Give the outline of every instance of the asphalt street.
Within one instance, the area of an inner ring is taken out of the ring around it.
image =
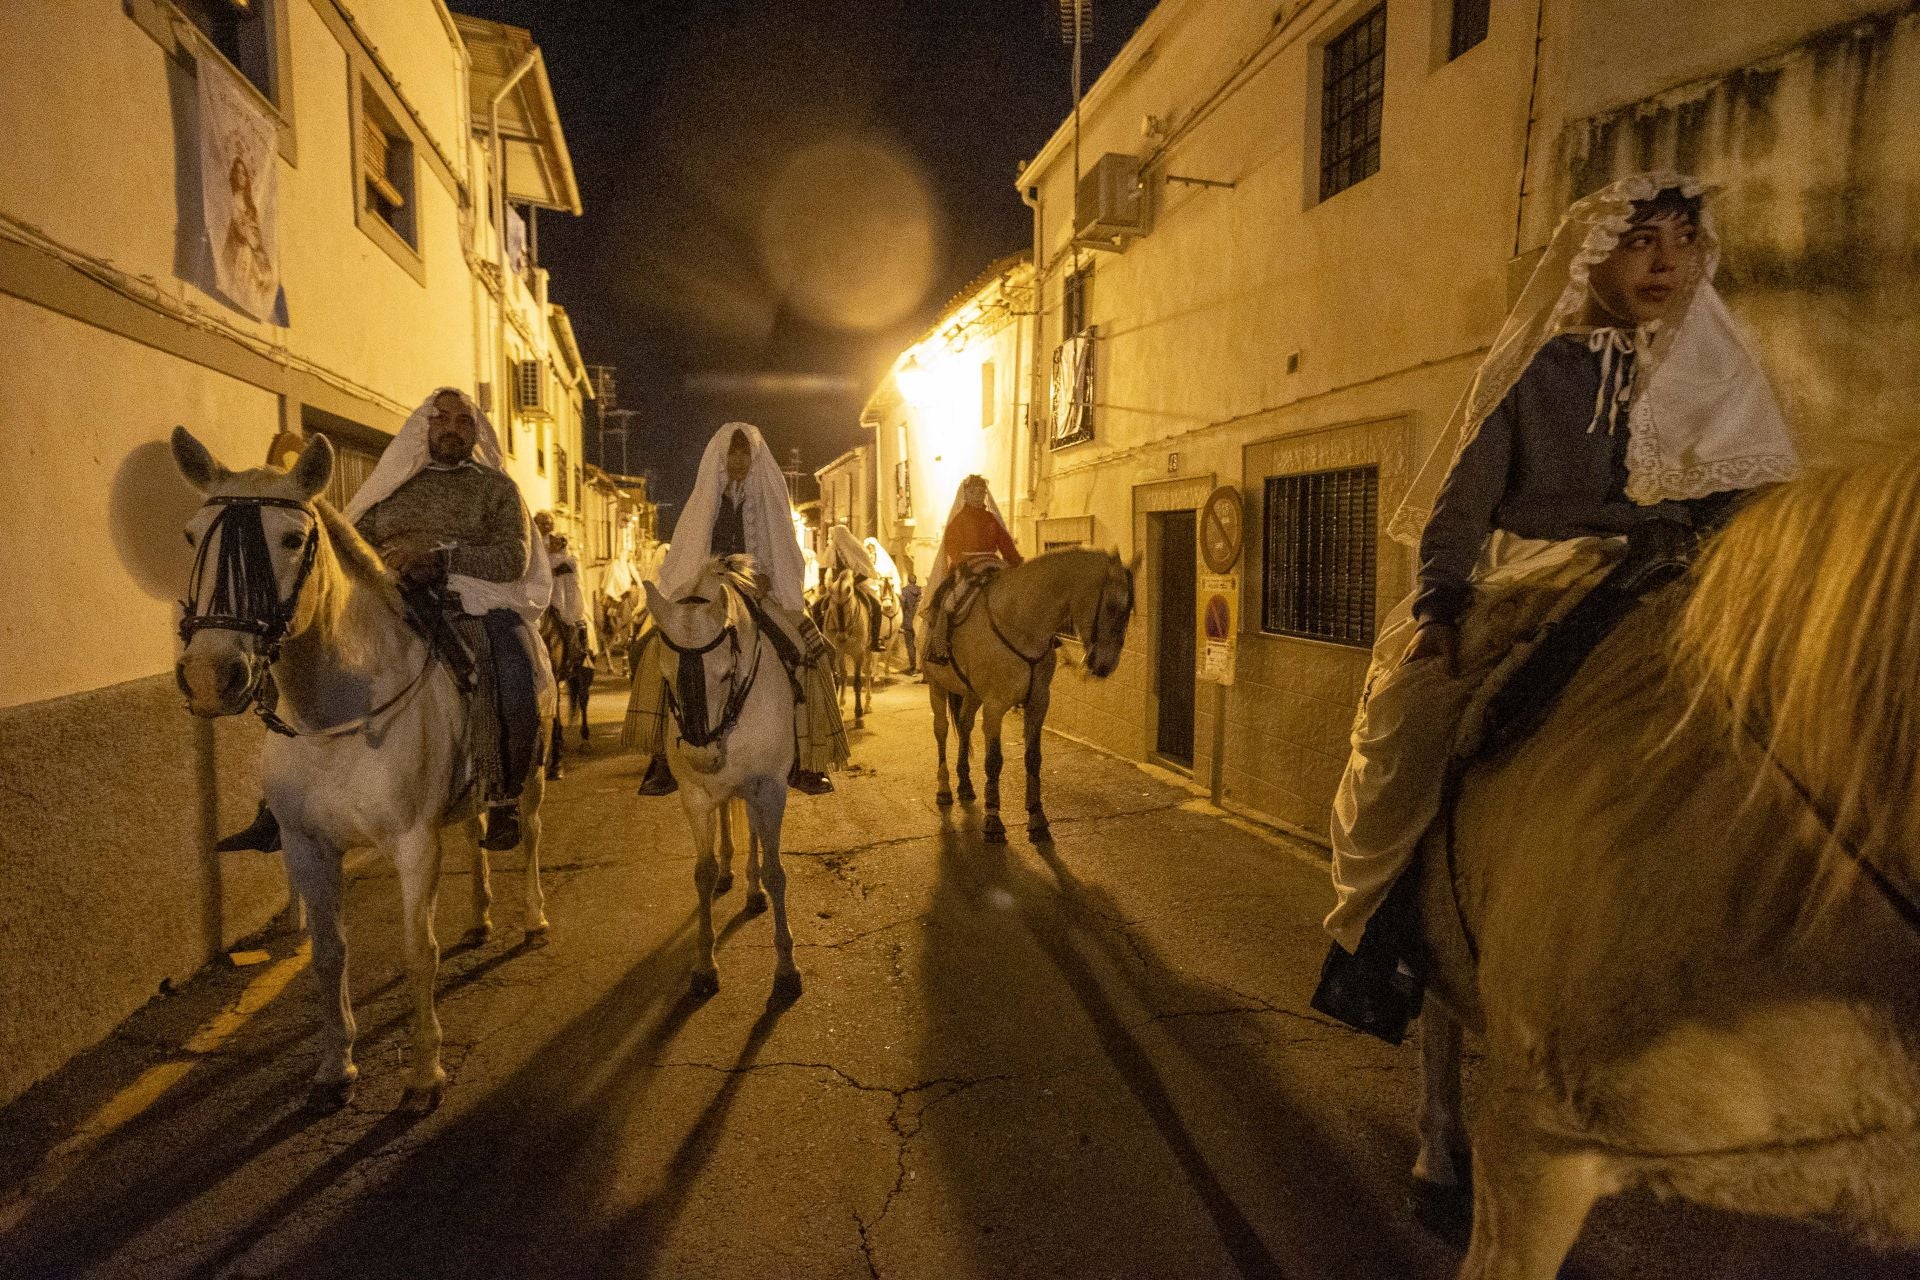
[[[441,890],[439,1006],[451,1084],[438,1112],[402,1113],[408,1010],[398,956],[396,883],[379,861],[362,867],[348,893],[361,1088],[346,1111],[314,1118],[302,1106],[312,1066],[312,999],[293,933],[266,938],[268,966],[212,966],[0,1115],[0,1277],[1153,1277],[1450,1277],[1460,1253],[1416,1224],[1406,1203],[1418,1056],[1342,1030],[1306,1010],[1329,889],[1320,850],[1214,811],[1183,781],[1050,735],[1045,770],[1053,843],[1025,840],[1016,764],[1008,806],[1009,845],[983,844],[978,806],[937,809],[924,688],[885,688],[833,796],[793,798],[785,828],[792,918],[806,993],[789,1008],[771,1007],[771,917],[743,915],[744,881],[719,903],[721,992],[703,1003],[690,997],[693,848],[676,800],[637,798],[638,761],[615,750],[622,690],[595,698],[596,738],[548,794],[545,858],[551,937],[531,945],[519,929],[520,855],[497,859],[494,939],[460,948],[470,913],[467,869],[449,862]],[[1882,1280],[1920,1276],[1920,1262],[1871,1256],[1822,1233],[1628,1198],[1601,1206],[1563,1275],[1591,1280]]]

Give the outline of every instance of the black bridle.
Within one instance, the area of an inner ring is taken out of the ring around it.
[[[274,661],[290,626],[318,551],[319,521],[305,501],[259,496],[216,496],[208,499],[205,505],[220,508],[197,547],[179,632],[183,645],[203,629],[231,630],[256,636],[267,663]],[[311,519],[294,582],[284,600],[279,593],[274,564],[260,516],[263,506],[299,510]],[[201,600],[207,555],[218,533],[219,550],[209,599]]]
[[[755,682],[763,652],[756,632],[751,665],[743,681],[740,677],[741,649],[738,626],[729,607],[729,619],[715,637],[704,645],[684,647],[675,643],[657,624],[655,632],[662,644],[681,659],[677,664],[676,679],[667,685],[666,704],[686,745],[703,748],[728,735],[736,725]],[[726,677],[729,689],[717,723],[708,724],[706,674],[704,661],[686,662],[687,658],[700,659],[724,643],[729,646],[729,662]],[[689,728],[689,719],[697,727]]]

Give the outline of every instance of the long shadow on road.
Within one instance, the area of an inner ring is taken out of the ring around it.
[[[1019,1054],[1044,1037],[1054,1058],[1083,1063],[1065,1074],[1082,1076],[1094,1099],[1069,1125],[1118,1125],[1132,1134],[1100,1134],[1101,1147],[1132,1144],[1131,1157],[1177,1173],[1182,1187],[1126,1181],[1114,1158],[1076,1165],[1028,1137],[1026,1196],[1048,1205],[1050,1229],[1073,1244],[1027,1243],[1044,1251],[1058,1247],[1060,1262],[1012,1250],[997,1235],[975,1246],[974,1275],[1047,1274],[1077,1258],[1086,1274],[1205,1274],[1213,1265],[1166,1242],[1196,1230],[1196,1206],[1233,1272],[1246,1277],[1408,1276],[1446,1273],[1448,1262],[1323,1128],[1291,1084],[1275,1075],[1255,1049],[1271,1038],[1273,1012],[1229,1009],[1205,1018],[1153,1018],[1159,1008],[1220,1010],[1223,993],[1182,973],[1125,923],[1125,913],[1106,890],[1078,879],[1051,844],[988,846],[948,823],[938,837],[939,875],[925,961],[924,1072],[941,1075],[956,1042],[997,1035],[1020,1037]],[[1007,1211],[1006,1165],[930,1140],[960,1218],[990,1219]],[[1109,1108],[1098,1097],[1113,1077],[1135,1109]],[[995,1006],[1023,1010],[1017,1024],[1000,1022]],[[1223,1020],[1238,1044],[1222,1045]]]

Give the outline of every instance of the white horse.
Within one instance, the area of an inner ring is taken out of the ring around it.
[[[1536,734],[1507,756],[1475,764],[1419,865],[1421,928],[1431,988],[1421,1036],[1427,1078],[1416,1177],[1441,1186],[1459,1181],[1461,1025],[1484,1038],[1486,1087],[1472,1138],[1472,1241],[1461,1275],[1469,1280],[1552,1280],[1598,1199],[1633,1187],[1746,1213],[1816,1220],[1881,1245],[1920,1246],[1920,857],[1912,811],[1920,761],[1920,450],[1855,469],[1808,475],[1753,501],[1713,540],[1692,578],[1654,597],[1591,655]]]
[[[399,592],[376,554],[344,519],[321,499],[335,462],[329,441],[316,436],[287,473],[271,467],[235,473],[224,468],[185,428],[175,428],[171,447],[180,472],[208,499],[185,532],[197,553],[176,677],[192,713],[205,717],[240,714],[259,703],[269,674],[280,698],[277,713],[262,707],[270,727],[261,755],[264,795],[281,828],[289,874],[309,913],[313,969],[322,1011],[321,1054],[308,1104],[335,1111],[349,1101],[357,1080],[342,904],[343,854],[349,847],[380,845],[396,864],[402,899],[405,961],[414,996],[413,1069],[405,1103],[431,1109],[446,1086],[433,993],[439,956],[434,924],[443,826],[460,823],[473,849],[475,939],[491,932],[488,857],[478,844],[477,798],[465,749],[468,709],[452,674],[409,623]],[[544,771],[536,754],[519,804],[525,854],[525,928],[533,936],[549,928],[538,873]],[[552,678],[540,663],[542,742],[555,708]]]
[[[690,986],[696,996],[714,995],[720,985],[714,956],[713,897],[731,882],[730,865],[724,872],[715,853],[715,833],[730,800],[744,799],[753,845],[749,852],[749,910],[755,909],[760,879],[772,901],[776,963],[772,1000],[787,1003],[801,995],[802,981],[794,961],[786,908],[786,875],[780,858],[780,836],[794,751],[795,697],[780,658],[748,602],[764,599],[767,584],[746,556],[712,558],[684,596],[669,602],[650,581],[645,585],[648,607],[663,649],[661,669],[669,688],[667,756],[696,844],[695,884],[699,895],[698,952]]]
[[[855,728],[864,727],[864,709],[870,702],[875,654],[871,648],[870,618],[874,603],[855,586],[853,573],[840,569],[828,576],[819,605],[820,628],[834,652],[834,671],[840,704],[843,708],[849,691],[853,694]]]

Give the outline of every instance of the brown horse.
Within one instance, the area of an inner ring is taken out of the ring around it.
[[[959,724],[958,795],[963,802],[974,798],[969,765],[970,739],[975,712],[984,712],[986,805],[982,837],[991,844],[1007,839],[1000,815],[1001,729],[1005,714],[1015,707],[1023,707],[1028,835],[1035,842],[1050,838],[1041,797],[1041,736],[1056,665],[1056,636],[1070,629],[1084,644],[1086,670],[1104,679],[1117,667],[1134,604],[1134,574],[1139,562],[1123,563],[1115,553],[1088,549],[1068,549],[1045,554],[994,574],[949,636],[949,663],[926,665],[938,755],[937,805],[948,806],[954,801],[946,762],[949,717]]]
[[[1597,649],[1531,740],[1466,774],[1448,830],[1430,840],[1419,881],[1432,991],[1422,1037],[1428,1079],[1418,1176],[1443,1184],[1458,1178],[1460,1024],[1485,1037],[1487,1090],[1473,1130],[1473,1236],[1462,1274],[1472,1280],[1551,1280],[1599,1198],[1634,1187],[1742,1212],[1819,1220],[1882,1244],[1920,1244],[1920,855],[1911,812],[1920,770],[1920,452],[1870,467],[1807,476],[1751,502],[1710,545],[1693,578],[1655,597]]]

